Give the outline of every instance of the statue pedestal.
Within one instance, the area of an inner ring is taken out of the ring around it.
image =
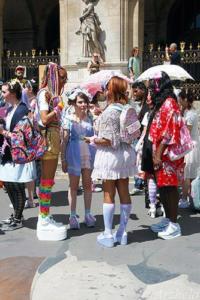
[[[87,69],[87,65],[91,58],[81,58],[77,60],[76,64],[72,65],[66,65],[65,68],[67,70],[68,76],[67,90],[68,90],[84,82],[88,79],[90,75]],[[124,62],[105,62],[103,66],[99,69],[102,70],[114,70],[123,72],[126,75],[128,75],[128,70],[127,65],[128,67],[128,62],[126,61],[122,61]]]
[[[81,0],[59,0],[61,13],[60,17],[61,29],[61,65],[65,66],[69,77],[67,88],[70,88],[79,84],[87,79],[89,75],[87,68],[87,63],[92,58],[82,57],[84,46],[82,36],[76,35],[76,31],[80,28],[80,18],[83,14],[84,9],[90,4],[94,5],[94,11],[99,18],[101,31],[99,41],[104,51],[105,57],[105,65],[100,69],[117,70],[121,70],[125,75],[128,72],[127,63],[131,50],[134,46],[138,46],[142,51],[143,39],[138,37],[143,37],[143,28],[140,24],[143,22],[144,0],[108,0],[94,1],[87,1],[88,4]]]

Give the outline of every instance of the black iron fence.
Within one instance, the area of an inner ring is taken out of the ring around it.
[[[181,65],[184,69],[188,71],[189,73],[195,80],[194,82],[185,82],[183,85],[188,88],[191,88],[195,96],[195,100],[200,100],[200,43],[194,46],[193,46],[191,42],[188,46],[188,49],[186,49],[186,44],[185,42],[181,42],[179,47],[179,51],[181,56]],[[163,64],[165,60],[165,49],[159,46],[156,47],[152,44],[150,44],[147,49],[144,50],[143,55],[143,70],[145,70],[152,66]]]
[[[58,48],[56,51],[52,50],[51,52],[45,51],[37,51],[34,49],[30,50],[32,51],[19,51],[19,52],[7,50],[3,58],[2,63],[2,75],[4,80],[9,80],[14,77],[15,77],[15,70],[16,66],[21,65],[26,67],[26,75],[25,73],[26,78],[30,79],[34,78],[38,79],[39,75],[39,66],[41,65],[45,65],[49,62],[52,62],[59,63],[60,58],[60,51]]]

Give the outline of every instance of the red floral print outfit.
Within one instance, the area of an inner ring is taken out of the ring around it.
[[[168,146],[164,152],[161,157],[162,165],[160,169],[155,172],[156,179],[158,187],[169,186],[177,186],[183,175],[184,163],[184,159],[182,158],[178,160],[172,161],[169,158],[167,154],[169,147],[172,147],[178,143],[180,143],[180,135],[181,121],[182,119],[180,110],[178,105],[175,99],[171,98],[167,98],[155,116],[150,127],[149,138],[152,142],[152,149],[154,154],[161,143]]]

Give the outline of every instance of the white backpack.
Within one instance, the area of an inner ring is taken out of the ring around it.
[[[138,119],[137,114],[135,110],[132,106],[128,104],[124,105],[116,103],[118,104],[112,104],[112,109],[114,109],[120,111],[121,111],[120,118],[120,133],[121,141],[126,143],[130,144],[136,139],[140,136],[140,129],[141,125]]]

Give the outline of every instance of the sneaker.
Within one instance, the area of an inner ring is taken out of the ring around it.
[[[6,233],[0,229],[0,235],[4,235]]]
[[[136,195],[141,193],[141,190],[137,188],[133,188],[129,193],[131,195]]]
[[[80,226],[77,216],[71,216],[69,219],[70,230],[71,229],[75,229],[76,230],[80,229]]]
[[[178,207],[184,209],[189,207],[190,205],[189,201],[181,199],[180,198],[178,205]]]
[[[168,225],[169,223],[169,219],[165,218],[161,218],[163,219],[158,223],[154,224],[151,226],[150,227],[151,230],[156,233],[159,232],[163,231]]]
[[[102,192],[102,188],[97,186],[93,186],[92,188],[92,192]]]
[[[110,247],[114,247],[114,239],[112,235],[113,234],[109,234],[101,233],[102,234],[98,235],[97,240],[97,242],[101,245],[105,247],[112,248]]]
[[[1,228],[2,231],[11,231],[22,228],[23,227],[22,220],[20,219],[13,218],[10,223],[11,224],[4,224]]]
[[[177,237],[181,236],[181,232],[180,225],[178,223],[174,223],[170,222],[166,228],[161,232],[158,232],[158,237],[159,237],[166,240],[172,239]]]
[[[119,233],[116,231],[113,235],[114,243],[119,243],[121,245],[127,245],[127,234],[125,231],[122,236],[117,234]]]
[[[40,215],[38,218],[37,227],[37,237],[39,240],[48,241],[58,241],[63,240],[67,238],[67,230],[66,226],[61,223],[57,223],[53,218],[51,215],[44,218],[43,219]]]
[[[91,214],[87,214],[85,217],[85,220],[84,221],[87,227],[94,227],[96,222],[96,218],[92,215]]]
[[[153,204],[148,205],[150,206],[150,208],[148,212],[148,214],[151,218],[155,218],[156,216],[156,206],[157,205]]]
[[[7,225],[11,223],[14,217],[14,216],[12,213],[9,218],[5,219],[3,219],[0,223],[3,224]]]
[[[36,207],[35,203],[33,201],[27,200],[26,200],[24,208],[32,208]]]

